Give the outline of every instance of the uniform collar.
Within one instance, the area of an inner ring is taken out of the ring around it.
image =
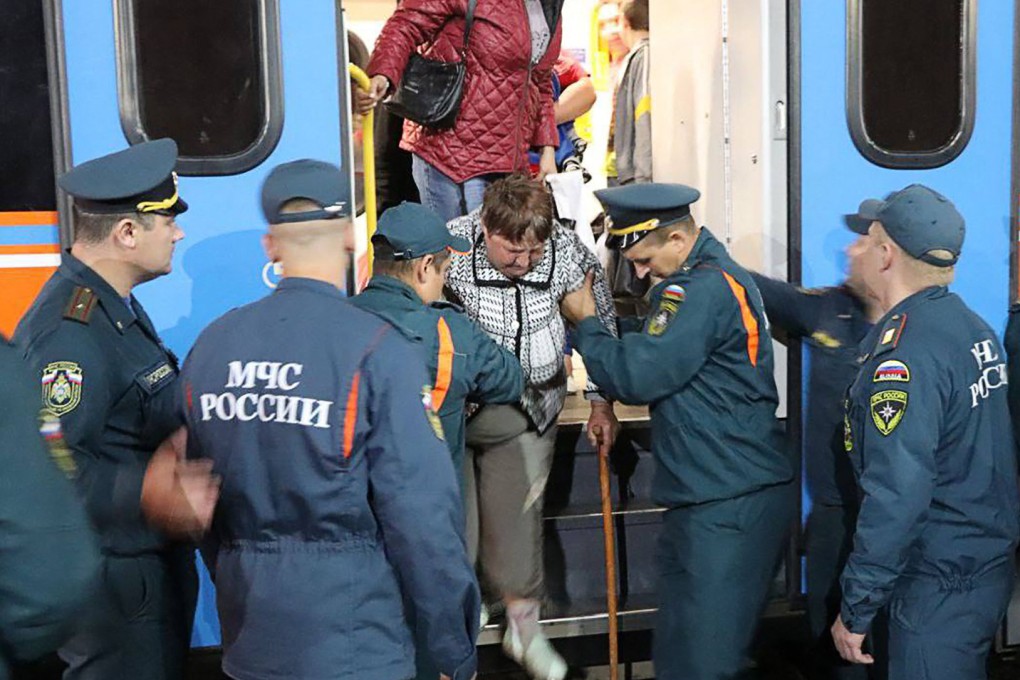
[[[704,260],[717,258],[722,247],[718,241],[706,227],[701,227],[696,241],[684,263],[672,276],[688,273]]]
[[[859,345],[859,351],[866,356],[870,354],[878,342],[879,336],[893,317],[899,315],[907,313],[925,301],[948,295],[948,289],[944,286],[932,286],[914,293],[898,303],[877,321]]]
[[[132,304],[131,310],[126,306],[123,297],[101,276],[97,272],[67,251],[61,254],[61,268],[66,276],[76,283],[92,291],[96,296],[101,306],[115,328],[121,333],[128,327],[143,317],[147,320],[143,310],[132,295],[130,299]]]
[[[412,287],[400,279],[386,275],[375,275],[370,280],[364,291],[374,290],[384,293],[398,295],[411,301],[419,305],[424,305],[423,300]]]
[[[346,299],[346,293],[334,285],[325,281],[302,277],[284,277],[278,284],[274,292],[294,290],[304,290],[342,299]]]

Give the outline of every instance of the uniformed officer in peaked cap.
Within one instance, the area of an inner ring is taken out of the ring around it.
[[[873,662],[861,646],[879,609],[889,608],[889,678],[975,680],[986,677],[985,660],[1013,590],[1013,558],[1020,532],[1016,457],[1009,418],[1005,355],[994,331],[945,286],[952,282],[964,240],[965,222],[950,200],[929,188],[915,183],[882,199],[865,200],[847,223],[866,238],[866,252],[862,254],[862,279],[869,295],[877,300],[884,314],[860,345],[860,369],[846,400],[844,443],[857,475],[862,498],[853,548],[843,572],[841,614],[832,627],[833,639],[844,658],[857,663]]]
[[[269,227],[263,241],[269,258],[281,264],[284,278],[269,297],[234,310],[212,323],[197,340],[184,368],[189,455],[212,458],[225,488],[203,555],[215,575],[224,644],[223,670],[237,680],[329,678],[388,680],[414,677],[414,639],[420,640],[440,672],[456,680],[468,680],[475,674],[479,592],[465,549],[463,519],[456,478],[439,420],[432,407],[435,391],[418,349],[384,320],[351,304],[343,294],[346,256],[353,247],[350,195],[346,174],[328,163],[303,159],[274,168],[262,187],[262,205]],[[412,633],[405,620],[405,602],[417,626]],[[402,244],[399,250],[416,254],[413,244]]]
[[[698,190],[678,184],[648,183],[596,191],[610,219],[609,242],[634,264],[639,277],[651,273],[664,280],[651,290],[651,314],[618,339],[606,332],[593,316],[595,308],[589,285],[570,295],[562,305],[564,314],[578,326],[574,340],[594,381],[623,402],[651,404],[653,454],[658,462],[652,498],[666,509],[659,550],[660,570],[659,610],[653,655],[657,678],[669,680],[732,678],[740,674],[794,515],[793,472],[775,415],[778,398],[773,376],[772,347],[762,303],[754,282],[707,229],[698,227],[690,213],[690,204],[699,198]]]
[[[104,562],[101,595],[70,641],[60,650],[71,678],[183,678],[197,587],[192,549],[150,526],[142,514],[143,499],[156,500],[177,520],[176,531],[182,535],[201,528],[211,515],[216,489],[203,467],[174,461],[172,449],[156,458],[163,463],[146,472],[158,446],[180,425],[176,383],[178,361],[162,343],[150,319],[132,292],[136,285],[169,273],[175,245],[185,235],[174,219],[188,207],[179,195],[174,167],[178,151],[172,139],[149,142],[81,164],[59,178],[59,186],[74,198],[74,241],[61,264],[19,324],[14,339],[40,381],[42,405],[59,418],[77,469],[76,482],[100,539]]]

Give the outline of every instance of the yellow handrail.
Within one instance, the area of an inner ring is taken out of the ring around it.
[[[375,162],[374,151],[374,110],[370,110],[364,117],[362,128],[362,135],[363,182],[367,231],[367,245],[366,256],[368,268],[368,276],[371,275],[373,264],[373,250],[371,240],[376,228],[377,219]],[[370,79],[364,71],[354,64],[349,64],[348,69],[352,78],[359,87],[367,93],[370,89]]]

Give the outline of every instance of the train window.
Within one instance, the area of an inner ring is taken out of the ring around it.
[[[0,175],[0,212],[51,211],[56,210],[50,106],[43,8],[43,2],[20,2],[11,4],[0,28],[0,103]]]
[[[122,126],[131,143],[163,137],[174,138],[182,155],[178,168],[182,174],[203,175],[237,174],[256,166],[269,155],[279,140],[282,124],[282,96],[280,84],[278,13],[275,0],[117,0],[118,26],[118,51]]]
[[[972,0],[946,0],[934,3],[929,0],[849,0],[848,5],[848,55],[847,118],[854,143],[864,156],[878,165],[897,168],[930,168],[946,164],[959,155],[969,140],[974,125],[976,1]]]

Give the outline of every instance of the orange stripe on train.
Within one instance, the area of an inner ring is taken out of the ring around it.
[[[57,224],[58,220],[58,213],[54,211],[10,211],[6,212],[0,212],[0,227],[5,226],[30,226],[53,225]]]

